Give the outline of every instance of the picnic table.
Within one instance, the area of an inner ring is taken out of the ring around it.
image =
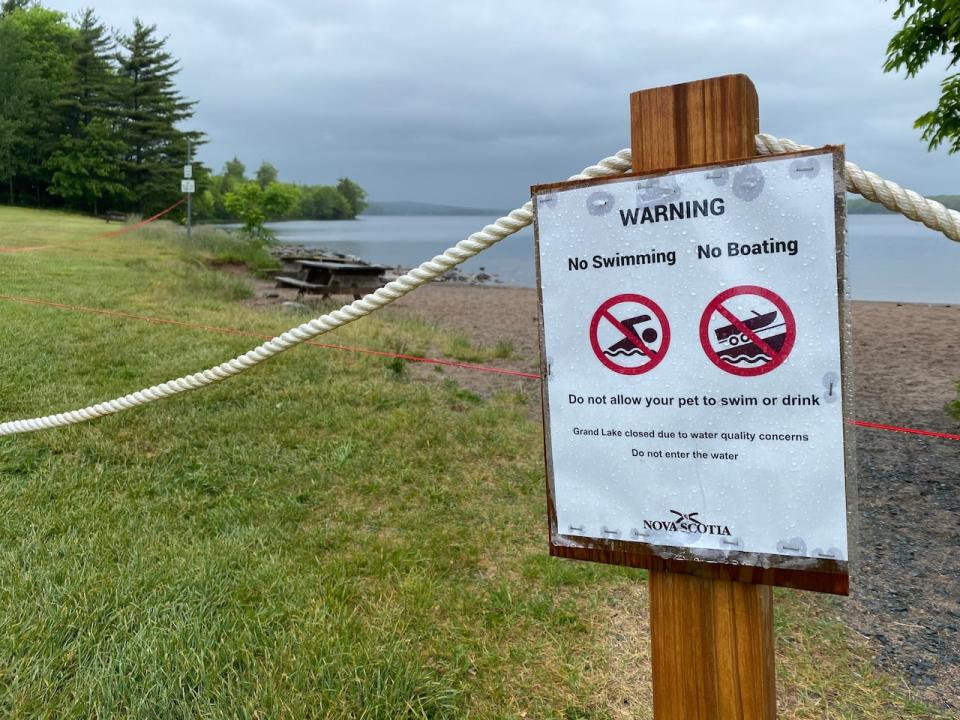
[[[331,295],[344,294],[353,295],[354,299],[359,299],[364,295],[374,291],[384,284],[382,276],[387,268],[380,266],[330,261],[321,261],[302,259],[296,259],[285,266],[285,270],[292,266],[296,271],[294,276],[281,274],[275,278],[278,286],[294,287],[298,289],[298,296],[308,293],[322,295],[325,299]]]

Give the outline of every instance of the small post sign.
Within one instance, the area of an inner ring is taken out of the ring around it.
[[[183,166],[183,179],[192,179],[192,164],[187,164]]]
[[[848,561],[842,329],[844,196],[842,149],[825,148],[806,152],[686,168],[654,175],[570,182],[534,187],[542,352],[547,375],[543,393],[549,494],[550,543],[553,554],[705,576],[847,594]]]

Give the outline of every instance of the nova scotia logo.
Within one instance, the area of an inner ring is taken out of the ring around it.
[[[681,532],[690,534],[707,535],[732,536],[728,525],[708,523],[699,519],[700,512],[689,512],[685,513],[672,509],[668,511],[677,517],[673,519],[665,520],[643,520],[645,529],[663,532]]]

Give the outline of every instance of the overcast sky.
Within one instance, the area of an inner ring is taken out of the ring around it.
[[[528,0],[521,2],[380,2],[365,0],[168,0],[147,5],[124,0],[100,0],[92,4],[105,24],[128,32],[135,14],[169,37],[168,48],[183,63],[178,85],[187,97],[198,101],[191,126],[208,134],[198,157],[217,171],[236,153],[252,173],[264,158],[277,165],[282,180],[328,184],[347,174],[378,200],[412,200],[511,209],[528,197],[530,184],[564,179],[597,159],[629,145],[628,94],[634,90],[735,72],[749,74],[759,91],[762,130],[809,144],[845,143],[849,159],[923,193],[960,192],[960,156],[927,152],[911,122],[935,105],[946,62],[939,59],[916,80],[882,73],[886,43],[899,26],[889,18],[896,3],[873,0],[791,3],[714,0],[673,2]],[[46,4],[72,14],[94,0],[46,0]]]

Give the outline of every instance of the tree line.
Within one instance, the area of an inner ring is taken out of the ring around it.
[[[107,29],[90,8],[70,20],[66,14],[27,0],[0,0],[0,202],[43,207],[62,207],[99,214],[107,210],[153,214],[182,198],[179,182],[190,144],[195,148],[205,142],[202,131],[182,129],[193,117],[196,101],[186,99],[175,86],[180,62],[166,50],[167,38],[135,17],[131,33]],[[234,158],[218,176],[199,162],[192,163],[197,190],[193,209],[198,220],[234,220],[246,223],[249,217],[263,211],[265,218],[341,219],[355,217],[365,206],[365,191],[345,177],[335,186],[308,186],[279,183],[275,167],[265,162],[252,180],[245,177],[245,166]]]
[[[252,178],[246,177],[246,166],[235,157],[226,163],[221,174],[209,176],[204,188],[194,197],[194,209],[199,219],[227,220],[238,221],[248,224],[250,217],[263,215],[263,219],[303,219],[326,220],[353,219],[367,207],[366,193],[358,184],[346,177],[340,178],[336,185],[307,185],[279,182],[277,169],[269,161],[263,161]]]
[[[201,143],[202,133],[182,130],[178,126],[192,117],[194,102],[183,98],[174,85],[179,63],[165,49],[166,39],[158,36],[155,28],[134,20],[132,33],[109,32],[90,8],[82,12],[71,25],[65,14],[24,0],[5,0],[0,8],[0,185],[9,203],[68,207],[96,212],[104,208],[148,213],[169,205],[179,197],[178,179],[187,154],[187,142]]]
[[[266,239],[271,235],[262,227],[265,220],[347,220],[355,218],[367,207],[367,192],[349,178],[343,177],[334,185],[301,185],[279,182],[277,170],[271,163],[263,161],[252,179],[246,178],[246,166],[235,157],[224,166],[222,174],[210,176],[207,186],[194,200],[199,219],[234,220],[241,222],[249,235],[259,239]]]

